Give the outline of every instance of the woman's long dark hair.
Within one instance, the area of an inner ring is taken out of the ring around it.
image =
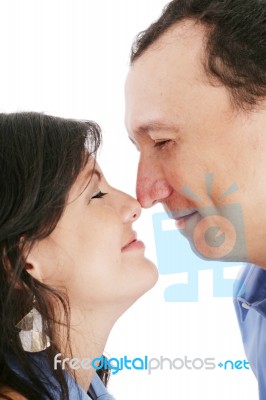
[[[45,285],[32,277],[25,269],[25,251],[37,241],[46,237],[53,231],[64,210],[69,192],[78,175],[85,166],[89,158],[95,155],[101,141],[100,127],[95,122],[70,120],[37,113],[15,113],[13,114],[0,114],[0,272],[0,388],[8,387],[31,400],[54,399],[48,387],[58,392],[58,398],[68,399],[68,390],[64,372],[59,367],[56,371],[52,368],[54,356],[61,351],[55,340],[54,325],[57,321],[54,305],[55,301],[63,307],[69,336],[69,317],[70,313],[67,295]],[[19,330],[14,326],[32,309],[32,301],[35,296],[36,307],[42,316],[44,325],[51,340],[51,346],[43,352],[50,365],[56,384],[49,380],[49,387],[45,383],[46,377],[40,364],[35,362],[33,354],[23,351],[18,335]],[[23,367],[27,380],[9,366],[13,356]],[[100,371],[99,375],[104,378]]]

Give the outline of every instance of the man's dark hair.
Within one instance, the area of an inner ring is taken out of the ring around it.
[[[266,95],[266,0],[173,0],[164,8],[162,16],[146,30],[138,35],[132,47],[131,58],[131,63],[137,60],[149,46],[173,25],[186,19],[194,20],[202,24],[207,28],[206,53],[206,58],[204,62],[204,68],[208,76],[225,85],[229,90],[234,104],[237,108],[248,109],[252,108],[259,103]]]

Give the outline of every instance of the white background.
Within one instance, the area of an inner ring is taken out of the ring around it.
[[[130,46],[135,35],[159,16],[166,0],[38,0],[0,0],[0,108],[1,112],[33,110],[61,116],[96,120],[103,129],[104,143],[100,159],[101,165],[108,180],[115,186],[134,195],[138,155],[128,140],[124,125],[124,107],[123,86],[128,67]],[[153,357],[183,358],[186,354],[190,359],[212,357],[218,361],[228,359],[237,360],[245,357],[231,299],[212,298],[212,271],[204,271],[199,274],[199,303],[165,303],[163,296],[165,286],[176,283],[176,276],[161,277],[158,286],[140,300],[119,320],[110,337],[106,349],[112,357],[127,355],[132,358],[146,355]],[[150,375],[143,371],[123,371],[112,377],[109,387],[117,400],[156,400],[170,398],[180,400],[218,400],[231,399],[252,400],[257,398],[256,382],[252,372],[243,370],[225,371],[217,368],[212,371],[170,370],[166,367],[163,371],[155,371]],[[143,217],[137,224],[139,235],[146,242],[148,255],[156,262],[154,239],[151,220],[152,211],[143,212]]]

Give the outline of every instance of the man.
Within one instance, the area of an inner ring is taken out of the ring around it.
[[[247,355],[253,370],[258,379],[260,399],[266,400],[266,289],[266,105],[266,0],[174,0],[167,6],[159,19],[137,37],[132,49],[131,65],[126,84],[126,125],[131,139],[140,152],[137,182],[137,198],[145,209],[160,201],[169,214],[174,218],[179,229],[184,230],[194,250],[207,259],[249,261],[239,286],[235,303]],[[206,233],[212,225],[221,228],[227,246],[219,253],[220,234],[215,231],[207,237]],[[232,203],[241,205],[241,213],[236,216],[230,207]],[[213,176],[212,189],[205,184],[207,174]],[[231,228],[234,217],[239,223],[235,230]],[[239,230],[242,221],[242,236]]]

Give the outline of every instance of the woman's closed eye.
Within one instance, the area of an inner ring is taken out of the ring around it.
[[[100,191],[95,192],[92,196],[91,193],[88,197],[87,195],[87,203],[89,204],[92,200],[96,199],[100,199],[104,197],[104,196],[108,194],[106,193],[105,193],[99,190]]]
[[[92,199],[98,199],[102,198],[106,195],[108,194],[100,191],[99,191],[90,198]]]

